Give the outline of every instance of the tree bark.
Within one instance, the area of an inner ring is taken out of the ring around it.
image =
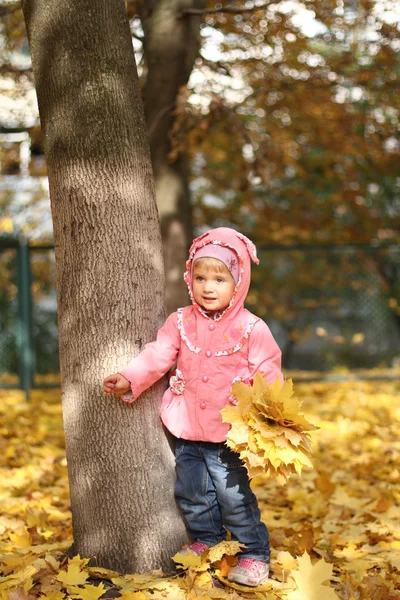
[[[188,303],[187,289],[183,279],[183,272],[188,250],[193,236],[192,213],[189,190],[189,173],[186,152],[182,149],[179,158],[172,162],[169,157],[171,150],[171,142],[170,137],[175,118],[176,101],[180,88],[187,84],[199,51],[199,39],[201,16],[184,16],[183,11],[189,8],[205,8],[206,0],[146,0],[140,9],[140,16],[144,32],[144,52],[147,72],[143,95],[155,181],[157,202],[161,221],[166,281],[166,290],[165,301],[168,314]]]
[[[164,284],[161,242],[147,135],[125,5],[121,0],[64,0],[60,4],[48,0],[23,0],[23,8],[29,38],[48,168],[56,254],[60,355],[65,433],[74,533],[74,549],[83,556],[93,557],[103,566],[125,572],[145,572],[156,568],[171,569],[170,558],[187,539],[173,495],[174,459],[158,415],[163,383],[156,385],[131,406],[101,394],[102,378],[124,365],[147,342],[153,339],[164,318],[163,292]]]

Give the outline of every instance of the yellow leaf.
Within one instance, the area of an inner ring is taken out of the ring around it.
[[[200,571],[207,570],[208,564],[202,556],[198,556],[189,550],[187,554],[183,554],[179,552],[175,554],[172,558],[172,560],[180,565],[178,568],[187,569],[191,569],[195,571]]]
[[[14,533],[10,533],[9,536],[10,539],[13,543],[16,548],[27,548],[31,546],[33,542],[30,534],[27,530],[27,528],[22,528]]]
[[[47,591],[44,595],[40,596],[41,600],[63,600],[65,596],[65,592],[58,591],[54,590],[56,591]]]
[[[326,563],[323,559],[312,565],[309,554],[305,552],[301,557],[297,559],[299,571],[290,571],[297,585],[297,589],[292,592],[287,596],[287,600],[338,600],[337,594],[330,588],[322,584],[331,578],[333,568],[331,564]]]
[[[258,372],[255,376],[253,382],[253,393],[257,396],[262,396],[263,394],[268,392],[268,387],[264,376],[262,373]]]
[[[78,588],[72,587],[69,591],[69,596],[75,598],[79,598],[82,600],[97,600],[104,594],[105,590],[104,584],[102,582],[97,586],[95,586],[90,584],[86,585],[82,588]]]
[[[275,440],[274,436],[270,436],[266,437],[261,433],[256,433],[254,437],[257,443],[258,448],[263,451],[268,453],[271,449],[275,448]],[[286,442],[285,447],[289,444]]]
[[[31,582],[31,578],[36,572],[36,567],[30,565],[25,568],[17,573],[3,578],[0,581],[0,589],[7,589],[12,588],[23,587],[26,582]]]
[[[236,424],[232,427],[228,433],[228,439],[236,446],[242,444],[246,444],[248,441],[248,426],[243,423],[239,423],[241,424]]]
[[[80,564],[70,561],[67,568],[67,571],[62,571],[57,575],[56,579],[61,582],[64,586],[68,586],[81,585],[85,583],[89,575],[85,572],[81,571]]]
[[[248,452],[248,464],[250,468],[252,468],[263,467],[265,463],[264,454],[265,453],[260,453],[256,454],[252,452]]]
[[[285,570],[291,570],[296,568],[297,566],[297,560],[290,553],[290,552],[285,551],[282,551],[278,552],[276,560],[279,565]]]
[[[222,416],[222,421],[225,422],[234,424],[237,423],[242,424],[242,414],[240,408],[237,406],[228,405],[220,411]]]
[[[256,438],[255,437],[255,433],[252,431],[249,432],[248,443],[248,449],[253,453],[257,454],[259,450]]]
[[[143,592],[139,591],[137,592],[125,591],[118,597],[122,600],[147,600],[146,596]]]
[[[203,589],[207,587],[212,587],[212,578],[209,572],[210,571],[204,571],[196,575],[193,586],[198,590],[201,591],[203,587]]]
[[[224,555],[234,556],[247,546],[236,541],[224,541],[217,544],[210,549],[208,555],[208,560],[212,563],[221,560]]]
[[[280,484],[293,473],[300,474],[304,466],[313,467],[308,456],[311,452],[311,445],[308,431],[316,428],[300,413],[301,402],[294,397],[292,380],[288,379],[282,384],[278,377],[273,384],[267,384],[264,375],[260,372],[255,375],[253,385],[249,386],[239,383],[233,385],[232,390],[239,403],[234,407],[226,407],[221,411],[224,422],[232,424],[227,436],[227,445],[239,454],[247,469],[250,477],[256,477],[264,471],[268,476],[274,476]]]
[[[285,438],[290,441],[290,443],[294,445],[295,446],[299,446],[302,441],[304,441],[305,436],[303,435],[305,434],[301,434],[298,432],[288,428],[285,428],[284,433]]]
[[[45,561],[53,570],[58,571],[60,567],[60,563],[50,554],[46,554],[44,561],[45,559]]]
[[[118,577],[120,573],[105,568],[99,567],[88,567],[87,570],[91,578],[110,579],[110,580],[114,577]]]
[[[27,509],[25,517],[26,522],[29,527],[43,527],[47,524],[48,515],[43,509],[41,510]]]
[[[124,591],[129,591],[142,589],[146,589],[154,587],[160,582],[160,577],[152,574],[151,572],[147,574],[139,574],[131,575],[131,574],[114,578],[112,578],[112,582],[115,586],[120,588]]]
[[[79,554],[78,554],[73,557],[69,559],[68,563],[69,565],[74,564],[78,565],[82,568],[83,568],[88,565],[90,559],[86,558],[81,558]]]
[[[244,414],[248,411],[251,405],[252,399],[252,395],[251,388],[242,382],[238,382],[233,384],[231,390],[232,395],[238,400],[238,404],[235,408],[237,409],[239,413]]]
[[[17,572],[31,565],[35,559],[35,555],[28,553],[24,556],[19,555],[1,556],[1,570],[4,575],[8,575],[13,571]]]

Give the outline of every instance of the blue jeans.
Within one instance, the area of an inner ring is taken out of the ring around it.
[[[240,460],[239,455],[230,450],[224,443],[198,442],[177,439],[175,452],[177,477],[175,493],[177,501],[184,515],[189,536],[194,540],[212,546],[226,539],[226,529],[230,531],[232,540],[239,541],[247,546],[239,556],[253,558],[269,562],[270,554],[268,530],[261,520],[256,498],[250,487],[247,471]]]

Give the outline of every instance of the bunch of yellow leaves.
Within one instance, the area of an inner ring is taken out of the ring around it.
[[[223,422],[232,424],[227,436],[227,445],[239,454],[251,478],[264,473],[277,479],[280,484],[284,484],[292,473],[301,474],[303,467],[310,467],[311,441],[307,432],[318,428],[308,421],[300,411],[302,403],[293,396],[293,384],[291,379],[286,380],[283,385],[278,378],[269,386],[261,373],[256,373],[252,387],[240,382],[232,385],[232,393],[238,402],[236,406],[230,405],[221,410]]]

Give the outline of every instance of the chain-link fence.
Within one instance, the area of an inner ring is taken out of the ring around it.
[[[253,281],[246,305],[267,322],[282,349],[284,369],[302,371],[312,377],[344,368],[351,370],[379,368],[387,373],[400,365],[400,246],[394,245],[376,247],[351,245],[338,247],[307,246],[303,247],[264,247],[259,250],[260,266],[253,268]],[[54,250],[51,246],[26,244],[17,240],[2,240],[0,247],[0,385],[27,388],[34,386],[58,383],[57,307],[56,303]]]
[[[283,351],[283,364],[286,369],[324,372],[346,368],[351,370],[376,368],[389,369],[400,365],[400,247],[396,245],[381,246],[350,245],[338,247],[330,246],[267,247],[260,250],[260,267],[253,270],[253,287],[248,299],[250,307],[267,321]]]

